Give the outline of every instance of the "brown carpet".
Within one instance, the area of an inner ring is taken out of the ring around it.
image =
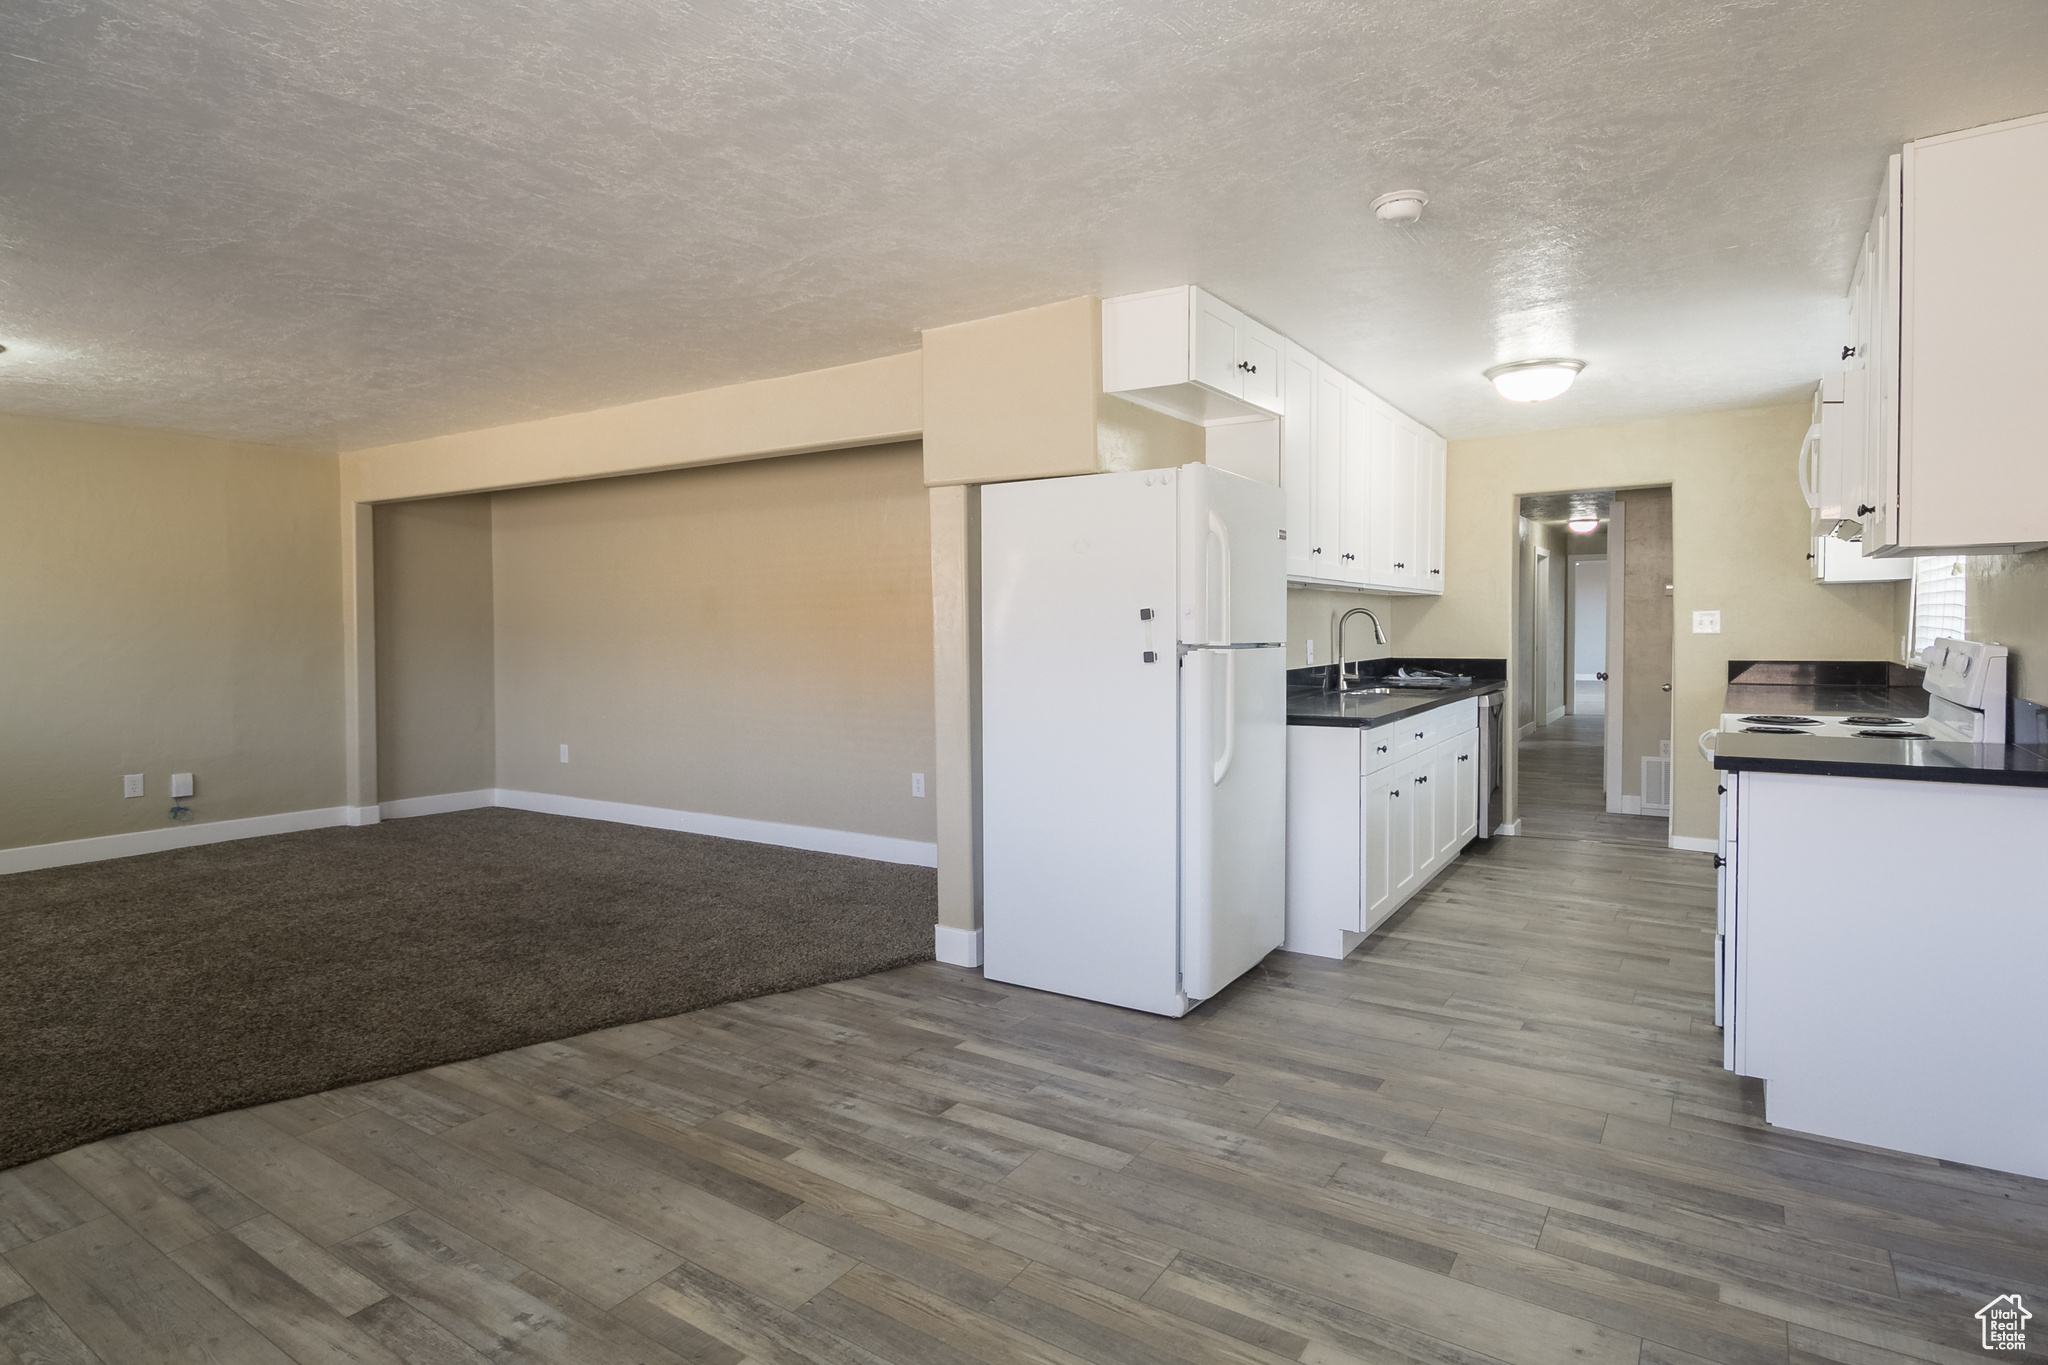
[[[611,1026],[930,960],[937,893],[932,870],[600,822],[490,809],[256,839],[0,877],[0,1170],[107,1135],[388,1076]]]

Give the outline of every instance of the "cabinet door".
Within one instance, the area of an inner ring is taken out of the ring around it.
[[[1244,373],[1237,368],[1242,348],[1241,334],[1250,320],[1232,307],[1198,289],[1192,292],[1192,344],[1191,367],[1194,380],[1233,396],[1242,397]]]
[[[1287,502],[1287,574],[1292,577],[1321,575],[1320,557],[1314,554],[1319,486],[1317,476],[1315,395],[1317,363],[1312,354],[1289,344],[1284,361],[1284,397],[1286,410],[1281,419],[1281,479]]]
[[[1901,245],[1899,235],[1901,179],[1901,157],[1893,156],[1889,161],[1885,197],[1876,233],[1876,289],[1871,311],[1876,325],[1865,384],[1871,395],[1868,409],[1873,427],[1865,436],[1866,465],[1860,493],[1868,500],[1853,510],[1864,525],[1863,543],[1868,550],[1899,544],[1895,513],[1898,481],[1899,391],[1899,331],[1901,312]]]
[[[1402,768],[1406,778],[1404,795],[1398,802],[1408,823],[1406,848],[1395,848],[1392,870],[1395,877],[1394,898],[1397,903],[1405,902],[1426,881],[1430,871],[1436,841],[1434,811],[1431,790],[1431,752],[1426,749]]]
[[[1429,493],[1422,507],[1422,534],[1427,545],[1423,560],[1426,569],[1421,586],[1425,591],[1440,594],[1444,586],[1444,549],[1446,506],[1447,444],[1443,438],[1425,430],[1422,434]]]
[[[1316,368],[1314,416],[1316,495],[1311,552],[1314,577],[1337,579],[1344,577],[1344,561],[1340,560],[1343,465],[1342,429],[1343,409],[1343,379],[1337,372],[1318,362]]]
[[[1393,832],[1407,797],[1402,792],[1399,772],[1383,771],[1362,778],[1362,912],[1361,929],[1368,931],[1389,913],[1393,905]]]
[[[1371,492],[1370,429],[1375,403],[1364,388],[1347,379],[1342,382],[1343,425],[1341,442],[1342,504],[1340,519],[1340,561],[1345,579],[1364,584],[1370,581],[1370,518]]]
[[[1478,836],[1478,769],[1478,730],[1473,730],[1457,737],[1450,746],[1455,750],[1455,820],[1456,832],[1452,850],[1461,849]]]
[[[1373,565],[1377,581],[1398,589],[1412,589],[1422,575],[1417,537],[1421,455],[1416,427],[1395,413],[1390,421],[1390,441],[1375,490],[1385,489],[1383,496],[1376,497],[1374,512],[1375,544],[1381,560]]]
[[[1428,786],[1433,814],[1432,872],[1448,863],[1464,842],[1459,838],[1460,818],[1459,788],[1461,769],[1470,766],[1458,763],[1458,754],[1463,737],[1437,744],[1434,749]]]
[[[1246,317],[1240,326],[1237,368],[1241,378],[1243,399],[1273,412],[1282,413],[1285,409],[1285,394],[1282,380],[1283,358],[1287,344],[1280,335]]]

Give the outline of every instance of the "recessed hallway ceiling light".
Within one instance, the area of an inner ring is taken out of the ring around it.
[[[1484,377],[1491,381],[1501,397],[1518,402],[1546,401],[1565,392],[1585,366],[1584,361],[1564,357],[1516,362],[1496,366],[1484,371]]]
[[[1380,196],[1372,202],[1371,209],[1380,220],[1390,222],[1413,222],[1419,219],[1422,209],[1429,201],[1428,194],[1419,190],[1398,190]]]
[[[1599,528],[1598,519],[1575,519],[1567,522],[1567,529],[1573,533],[1583,535],[1590,534]]]

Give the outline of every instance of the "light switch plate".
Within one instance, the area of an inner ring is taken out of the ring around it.
[[[1692,616],[1692,632],[1698,634],[1721,634],[1721,614],[1719,610],[1708,611],[1693,611]]]
[[[172,798],[189,798],[194,794],[193,775],[189,773],[173,773],[170,777],[170,786],[169,793]]]

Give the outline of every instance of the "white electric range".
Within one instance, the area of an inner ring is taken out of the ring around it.
[[[1718,733],[1804,735],[1837,738],[1884,739],[1999,744],[2006,742],[2008,650],[2003,645],[1941,639],[1923,653],[1929,709],[1925,717],[1905,718],[1869,712],[1727,713],[1721,717]]]

